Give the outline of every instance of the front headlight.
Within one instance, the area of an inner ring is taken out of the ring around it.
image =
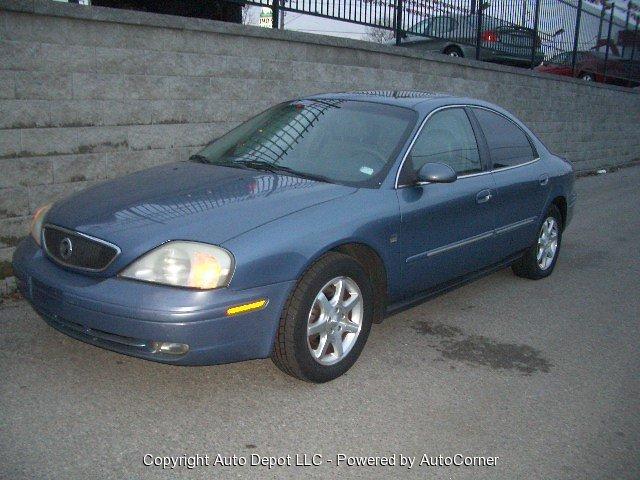
[[[234,260],[230,252],[217,246],[195,242],[179,241],[170,241],[147,253],[131,264],[120,273],[121,277],[175,286],[203,289],[210,289],[228,286],[233,272]]]
[[[37,244],[41,245],[42,228],[46,214],[52,206],[52,204],[48,204],[38,208],[34,214],[30,226],[30,231],[31,235]]]

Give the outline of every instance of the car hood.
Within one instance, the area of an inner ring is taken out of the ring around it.
[[[90,235],[113,243],[122,249],[122,256],[129,261],[156,246],[169,240],[188,240],[219,244],[247,231],[299,210],[352,193],[356,188],[304,179],[288,175],[187,162],[178,162],[149,169],[96,185],[56,203],[47,215],[46,222]]]

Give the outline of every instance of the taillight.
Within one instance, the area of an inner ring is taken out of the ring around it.
[[[491,30],[487,30],[482,33],[481,37],[482,41],[487,42],[498,42],[501,40],[496,32]]]

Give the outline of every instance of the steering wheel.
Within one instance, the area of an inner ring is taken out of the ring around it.
[[[363,161],[362,166],[367,166],[372,168],[376,172],[381,170],[387,162],[387,159],[378,151],[371,147],[360,145],[352,145],[348,147],[349,154],[354,154],[358,159]]]

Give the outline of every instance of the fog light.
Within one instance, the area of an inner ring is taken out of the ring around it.
[[[149,346],[153,353],[162,353],[174,355],[182,355],[187,353],[190,347],[186,344],[166,342],[150,342]]]

